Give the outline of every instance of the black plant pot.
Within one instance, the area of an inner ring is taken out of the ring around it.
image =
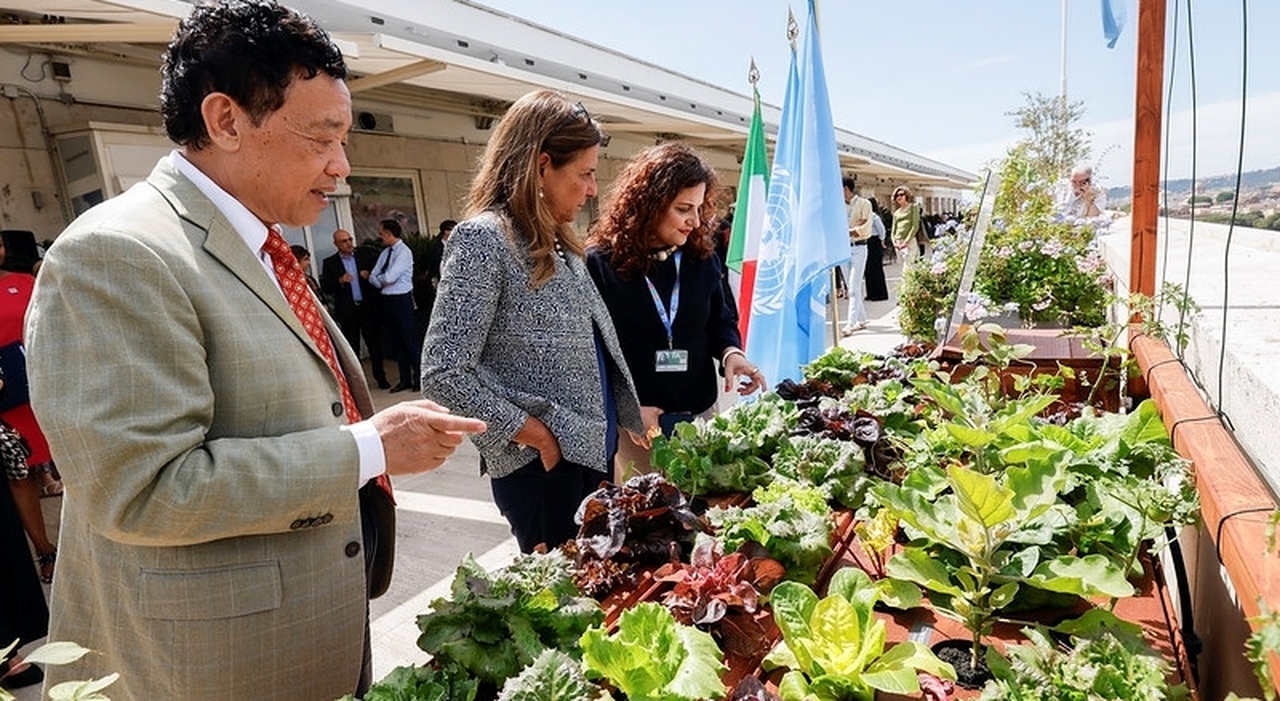
[[[948,639],[935,644],[931,648],[935,655],[943,661],[949,663],[954,667],[957,677],[957,684],[963,688],[973,690],[982,688],[988,680],[993,678],[992,674],[985,661],[984,649],[979,651],[977,668],[973,667],[971,651],[973,644],[972,640],[954,639]]]

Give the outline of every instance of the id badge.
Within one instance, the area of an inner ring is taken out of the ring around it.
[[[659,350],[655,352],[655,371],[659,373],[670,372],[686,372],[688,368],[688,351],[681,349],[671,349],[667,350]]]

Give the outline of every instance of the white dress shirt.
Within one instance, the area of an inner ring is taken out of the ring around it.
[[[249,250],[256,252],[266,274],[280,289],[270,257],[261,250],[267,239],[267,227],[246,207],[223,189],[183,156],[180,151],[175,150],[171,153],[175,167],[209,198],[244,241]],[[371,422],[366,420],[341,427],[350,432],[356,441],[359,457],[359,485],[386,472],[386,461],[381,439]]]

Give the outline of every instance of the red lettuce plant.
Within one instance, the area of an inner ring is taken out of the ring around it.
[[[726,652],[745,657],[764,655],[766,634],[756,615],[761,595],[768,593],[785,576],[785,569],[760,546],[752,542],[745,543],[734,553],[723,555],[720,543],[711,537],[698,538],[689,563],[670,562],[655,572],[655,579],[675,584],[662,600],[679,623],[707,628]]]
[[[691,550],[695,534],[711,530],[705,520],[693,512],[681,491],[658,474],[635,476],[622,485],[606,484],[583,501],[575,518],[581,525],[578,536],[564,547],[565,553],[574,559],[576,567],[575,580],[581,590],[591,596],[603,596],[620,584],[634,584],[636,566],[655,565],[678,559]]]

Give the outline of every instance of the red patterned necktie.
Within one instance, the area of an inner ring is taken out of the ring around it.
[[[289,305],[325,359],[340,386],[342,399],[348,423],[360,422],[361,416],[344,374],[339,366],[332,342],[324,326],[316,300],[289,245],[279,233],[272,228],[262,249],[271,259],[278,283]]]
[[[262,249],[270,257],[278,283],[289,305],[325,359],[338,383],[348,424],[358,422],[362,418],[345,375],[340,368],[332,341],[325,328],[316,299],[309,286],[303,272],[285,239],[275,229],[268,229],[268,235]],[[389,479],[384,474],[376,478],[377,484],[390,495],[391,489]]]

